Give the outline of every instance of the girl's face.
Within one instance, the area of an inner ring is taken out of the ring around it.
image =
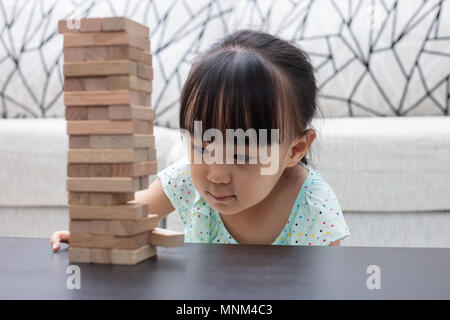
[[[235,160],[234,164],[227,164],[226,159],[226,147],[223,145],[223,159],[222,164],[215,163],[207,164],[204,160],[199,164],[194,162],[194,154],[197,153],[205,155],[208,151],[204,149],[209,142],[203,143],[203,149],[191,142],[189,155],[190,161],[190,168],[192,180],[196,188],[200,194],[209,204],[214,209],[222,214],[229,215],[238,213],[259,203],[269,195],[279,180],[286,167],[286,161],[289,154],[289,145],[285,144],[280,144],[278,154],[278,169],[275,174],[267,175],[261,174],[261,167],[270,167],[270,164],[262,164],[258,159],[257,163],[250,163],[249,157],[251,156],[247,145],[245,152],[246,164],[239,164],[236,159],[239,158],[243,159],[244,154],[236,152],[233,155]],[[270,154],[270,146],[267,146],[268,152]]]

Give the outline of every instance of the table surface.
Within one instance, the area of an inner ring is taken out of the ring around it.
[[[334,247],[285,246],[271,245],[239,245],[186,243],[184,247],[170,248],[158,247],[158,255],[133,266],[104,265],[79,263],[81,289],[67,289],[66,283],[71,274],[66,272],[69,265],[67,245],[63,244],[59,252],[53,254],[48,239],[0,237],[0,299],[196,299],[276,299],[450,299],[450,249],[444,248]],[[367,272],[368,265],[379,265],[381,289],[368,290],[367,279],[373,275]]]

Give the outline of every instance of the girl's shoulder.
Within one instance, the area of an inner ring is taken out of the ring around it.
[[[169,199],[174,207],[178,211],[188,212],[190,207],[192,206],[196,195],[196,190],[191,178],[189,162],[187,158],[182,158],[157,173],[157,177],[160,179],[163,191]]]
[[[336,195],[330,185],[318,170],[302,163],[303,166],[310,171],[299,193],[296,204],[297,208],[295,215],[295,222],[297,226],[302,226],[301,231],[296,233],[303,235],[303,242],[307,245],[327,245],[331,242],[349,237],[350,235],[349,229],[343,215],[341,207]]]

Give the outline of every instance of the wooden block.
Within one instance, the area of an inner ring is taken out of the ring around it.
[[[96,163],[87,164],[83,163],[79,164],[68,164],[67,175],[69,177],[134,177],[154,175],[157,173],[157,160],[152,161],[129,163],[110,163],[94,164]]]
[[[62,20],[58,21],[58,32],[61,34],[72,33],[93,32],[101,32],[102,30],[102,20],[104,19],[98,18],[83,18],[81,19],[80,20],[80,24],[79,29],[73,28],[69,28],[67,25],[67,20]]]
[[[71,219],[69,223],[69,230],[71,235],[74,234],[90,234],[91,232],[90,233],[91,226],[88,220],[77,220]]]
[[[67,167],[67,176],[70,177],[112,177],[112,168],[111,164],[99,164],[73,163],[69,163]],[[73,150],[69,150],[69,152],[71,151]]]
[[[88,120],[107,120],[108,118],[109,112],[109,108],[106,106],[100,106],[102,107],[87,108],[88,110]]]
[[[147,135],[135,134],[134,137],[134,146],[132,147],[139,148],[155,148],[155,136],[153,135]]]
[[[95,61],[73,62],[65,62],[63,66],[63,73],[65,77],[80,77],[97,76],[120,75],[131,75],[140,78],[151,80],[153,79],[153,68],[143,64],[128,60],[109,60],[107,61]]]
[[[111,206],[119,204],[123,205],[130,201],[132,201],[136,198],[134,193],[89,193],[90,199],[90,205],[99,206]]]
[[[149,177],[147,176],[141,176],[140,179],[140,188],[141,190],[146,189],[148,188],[149,184]]]
[[[150,52],[137,49],[126,45],[120,46],[103,46],[95,47],[91,46],[85,47],[67,47],[63,49],[64,57],[64,62],[98,61],[115,60],[130,60],[136,62],[142,63],[148,66],[152,66],[152,56]]]
[[[65,119],[68,120],[87,120],[88,118],[87,111],[88,113],[87,107],[81,106],[74,106],[72,107],[66,107],[65,110]]]
[[[151,80],[153,80],[153,68],[146,65],[145,64],[137,63],[137,77],[140,78]]]
[[[119,249],[136,249],[145,245],[148,245],[150,240],[150,232],[147,231],[142,233],[131,236],[124,236],[102,235],[80,234],[70,234],[70,245],[80,248],[88,248]]]
[[[133,76],[123,75],[113,76],[109,76],[69,77],[64,78],[64,91],[74,91],[97,90],[126,90],[141,91],[147,93],[152,93],[152,80],[147,80]]]
[[[84,61],[85,59],[85,57],[84,48],[80,47],[77,47],[73,48],[64,48],[63,51],[64,62],[75,61]]]
[[[71,205],[90,205],[90,195],[89,193],[79,192],[68,192],[68,204]]]
[[[152,81],[141,78],[134,76],[127,76],[129,75],[122,76],[108,76],[106,79],[107,83],[106,87],[110,90],[115,90],[126,89],[146,92],[151,94],[152,90]],[[149,76],[153,77],[153,71]]]
[[[139,220],[145,218],[148,214],[148,204],[142,204],[131,201],[126,204],[122,205],[106,206],[79,206],[73,205],[69,206],[69,211],[70,219],[82,219],[105,220]]]
[[[111,177],[112,175],[112,166],[109,164],[103,164],[105,163],[99,164],[97,164],[93,163],[95,164],[85,164],[87,167],[87,174],[89,175],[84,175],[84,177]]]
[[[110,235],[123,236],[130,236],[142,233],[153,229],[157,227],[159,220],[159,216],[155,214],[151,214],[143,219],[136,221],[107,221],[95,220],[90,222],[90,234]]]
[[[137,119],[133,121],[137,122],[136,123],[137,128],[136,129],[137,133],[153,134],[153,123],[152,121],[142,120]]]
[[[106,264],[112,264],[111,253],[111,249],[97,248],[91,248],[89,249],[90,253],[90,257],[89,255],[90,261],[91,263]]]
[[[178,232],[170,230],[158,228],[156,228],[151,231],[150,239],[150,243],[153,245],[167,247],[173,247],[184,246],[184,233],[182,232]]]
[[[104,105],[122,105],[131,104],[145,106],[150,106],[151,100],[151,94],[139,91],[131,90],[93,90],[91,91],[76,91],[64,92],[64,104],[67,106],[81,106]]]
[[[124,163],[148,161],[149,150],[155,150],[153,149],[72,149],[68,151],[68,155],[67,159],[69,164],[76,163]]]
[[[133,105],[126,105],[122,106],[118,105],[116,106],[109,106],[109,119],[114,120],[125,120],[138,119],[142,120],[155,121],[155,109],[150,107],[141,106]]]
[[[109,17],[107,18],[103,18],[102,23],[102,31],[127,31],[135,33],[140,35],[144,37],[149,37],[149,33],[150,31],[148,27],[144,25],[131,20],[125,17]]]
[[[148,51],[139,50],[129,46],[107,46],[107,60],[124,60],[128,59],[133,61],[142,63],[149,66],[152,66],[152,54]]]
[[[80,31],[83,32],[98,32],[102,31],[102,20],[104,19],[98,18],[82,18],[80,21]]]
[[[151,214],[144,218],[136,221],[116,220],[70,220],[70,233],[72,234],[112,235],[121,236],[130,236],[154,229],[158,226],[159,216],[155,214]]]
[[[85,149],[90,148],[90,137],[87,135],[80,135],[78,136],[69,136],[69,149],[79,149],[77,148]]]
[[[116,249],[111,249],[111,259],[113,264],[124,265],[134,265],[153,256],[157,255],[157,247],[152,245],[147,245],[140,248],[132,250]]]
[[[67,76],[64,80],[64,91],[73,91],[96,90],[109,90],[108,85],[106,77],[78,77],[68,78]]]
[[[138,191],[140,187],[140,183],[139,178],[125,177],[103,177],[99,178],[95,177],[67,177],[67,191],[86,192],[134,192]]]
[[[70,162],[67,166],[67,176],[70,177],[90,177],[90,169],[88,165],[86,164],[70,164]],[[110,172],[112,172],[112,168],[111,166]]]
[[[93,135],[89,136],[88,148],[95,149],[117,149],[140,148],[155,148],[155,139],[154,135],[138,134],[134,134],[132,135]],[[76,136],[70,136],[73,137],[78,137]]]
[[[154,175],[158,172],[157,169],[157,161],[153,161],[149,162],[145,162],[130,164],[131,163],[123,164],[112,164],[112,177],[133,177],[147,175]]]
[[[113,75],[120,74],[130,74],[137,75],[137,66],[134,62],[126,60],[112,60],[110,61],[96,61],[74,62],[68,62],[64,63],[63,68],[63,75],[66,77],[95,76]]]
[[[149,162],[154,161],[158,160],[157,159],[157,156],[156,149],[152,148],[149,148],[147,152],[148,154],[147,158]]]
[[[89,263],[90,261],[90,249],[88,248],[81,248],[73,247],[71,243],[68,249],[69,253],[69,261],[72,263]]]
[[[104,264],[127,265],[134,265],[157,254],[157,247],[149,244],[148,244],[136,249],[114,249],[92,248],[85,248],[69,247],[69,258],[70,262],[79,263],[95,263]]]
[[[123,205],[132,200],[133,202],[135,194],[133,193],[103,193],[81,192],[68,192],[68,204],[70,205],[89,206],[87,205],[100,206],[106,206]]]
[[[67,127],[66,131],[68,135],[121,135],[132,134],[137,133],[151,135],[153,134],[153,122],[148,121],[144,120],[136,120],[117,120],[112,121],[106,120],[71,121],[66,121]]]
[[[71,47],[103,46],[122,45],[128,45],[141,50],[150,51],[150,40],[138,34],[130,32],[95,32],[91,33],[87,33],[83,34],[79,33],[68,33],[64,35],[64,48]]]
[[[109,47],[105,46],[100,47],[68,47],[63,49],[64,55],[64,62],[72,62],[93,61],[103,61],[108,59],[108,53]]]

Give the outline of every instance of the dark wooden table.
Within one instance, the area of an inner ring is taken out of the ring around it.
[[[187,244],[183,247],[173,248],[158,247],[158,255],[134,266],[79,264],[81,289],[67,289],[66,282],[71,275],[66,272],[69,265],[67,245],[63,244],[61,252],[53,253],[48,239],[18,238],[0,238],[0,299],[207,299],[387,299],[450,299],[450,249],[430,248],[325,247],[200,244]],[[379,265],[381,289],[368,289],[367,280],[371,275],[366,272],[369,265]]]

